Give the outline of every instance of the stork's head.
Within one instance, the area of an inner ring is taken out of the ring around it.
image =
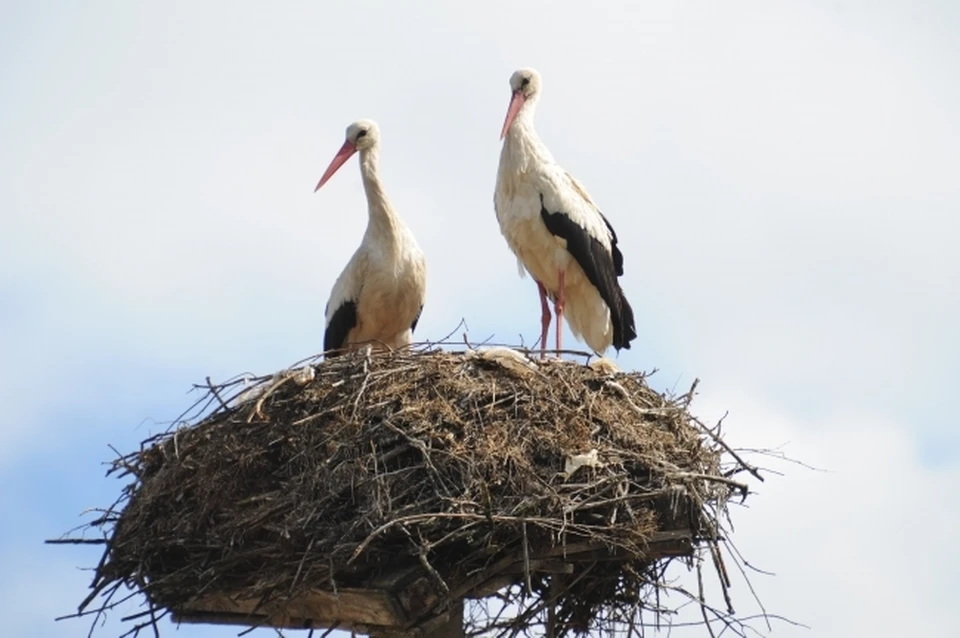
[[[514,72],[510,78],[511,98],[501,134],[501,140],[505,136],[523,107],[528,101],[532,101],[538,98],[541,88],[541,79],[539,73],[531,68],[523,68]]]
[[[378,144],[380,137],[379,128],[373,120],[361,119],[349,125],[346,130],[345,141],[331,162],[315,188],[315,192],[326,183],[339,168],[357,151],[364,151],[373,147]]]

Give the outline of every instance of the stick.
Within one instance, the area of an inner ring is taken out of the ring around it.
[[[713,441],[719,445],[735,459],[745,469],[763,483],[764,479],[756,468],[745,462],[740,456],[736,454],[731,447],[707,427],[697,418],[691,417],[692,422],[702,431],[709,435]],[[726,417],[726,413],[720,420],[721,421]]]
[[[225,411],[230,411],[228,405],[224,402],[217,389],[212,383],[210,376],[206,376],[206,380],[207,386],[212,393],[217,399],[222,407]]]
[[[525,582],[528,592],[532,593],[533,591],[530,572],[530,563],[529,548],[526,523],[525,520],[522,524],[523,548],[523,556],[524,568]]]

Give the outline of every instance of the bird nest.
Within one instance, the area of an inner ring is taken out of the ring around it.
[[[146,598],[147,610],[129,617],[133,635],[167,613],[180,621],[309,628],[336,627],[374,634],[430,634],[430,627],[468,604],[467,634],[514,635],[541,626],[548,636],[577,635],[640,621],[669,610],[660,603],[666,566],[676,558],[694,564],[699,553],[712,558],[726,597],[727,576],[717,546],[728,499],[748,489],[732,477],[748,467],[687,409],[693,393],[671,398],[649,388],[642,373],[620,373],[606,361],[533,360],[517,350],[494,348],[456,352],[421,347],[389,353],[356,352],[326,361],[312,360],[272,376],[204,386],[205,396],[174,429],[145,441],[139,451],[114,460],[111,471],[132,478],[117,503],[89,525],[101,534],[105,550],[80,614],[100,614],[116,605],[123,587]]]

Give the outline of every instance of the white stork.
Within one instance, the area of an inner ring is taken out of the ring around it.
[[[556,314],[556,349],[561,351],[562,317],[566,318],[573,334],[600,355],[612,344],[617,350],[630,348],[630,341],[636,337],[633,312],[618,282],[618,277],[623,274],[623,257],[617,245],[616,233],[580,182],[558,165],[534,129],[534,117],[541,90],[541,77],[534,69],[517,70],[510,78],[511,98],[501,135],[504,140],[500,157],[494,201],[501,232],[517,258],[521,276],[527,271],[537,282],[541,304],[541,357],[545,354],[547,334],[551,319],[547,296],[553,301]]]
[[[380,132],[376,123],[369,120],[358,120],[346,128],[346,139],[315,188],[316,193],[353,154],[359,152],[361,176],[368,203],[369,220],[361,244],[335,282],[325,309],[326,320],[324,348],[327,357],[336,356],[338,352],[367,342],[377,349],[402,347],[410,343],[424,304],[426,271],[425,258],[412,233],[394,210],[385,193],[378,173]]]

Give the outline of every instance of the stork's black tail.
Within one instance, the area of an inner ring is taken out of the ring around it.
[[[614,305],[610,308],[611,314],[611,321],[613,325],[613,345],[618,351],[622,349],[630,349],[630,342],[637,337],[634,320],[634,313],[619,284],[617,282],[614,298]]]

